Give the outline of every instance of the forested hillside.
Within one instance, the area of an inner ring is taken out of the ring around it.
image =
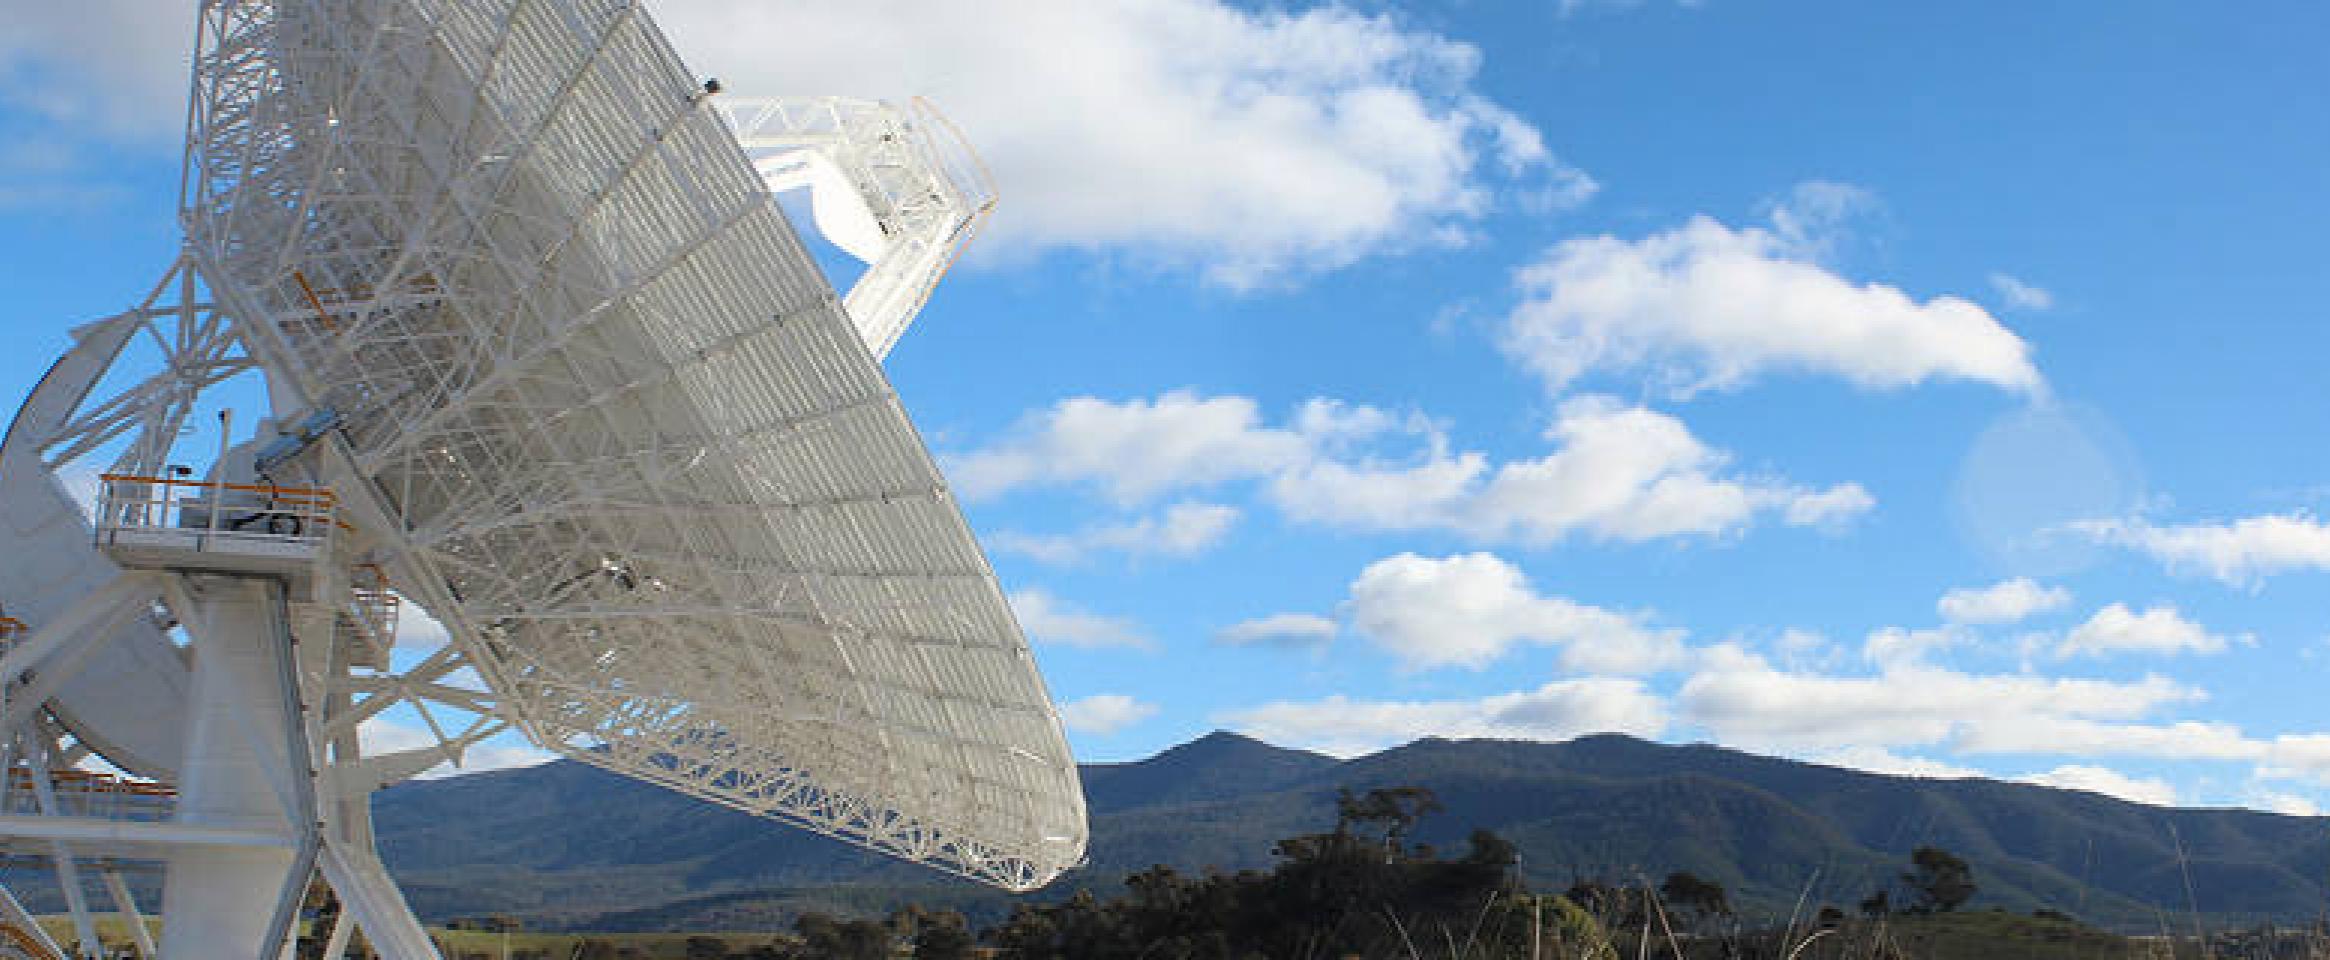
[[[1784,916],[1807,889],[1811,902],[1851,905],[1894,875],[1910,850],[1930,844],[1962,854],[1983,880],[1975,904],[2027,911],[2045,906],[2127,930],[2156,926],[2159,909],[2184,913],[2187,899],[2174,835],[2181,840],[2200,910],[2222,921],[2313,919],[2321,910],[2330,855],[2330,821],[2237,810],[2169,810],[2081,792],[1982,780],[1932,780],[1875,775],[1703,746],[1669,746],[1610,734],[1561,743],[1426,740],[1346,762],[1219,732],[1135,763],[1087,765],[1084,774],[1092,810],[1092,862],[1038,897],[1117,888],[1126,875],[1162,863],[1186,872],[1269,866],[1273,841],[1331,824],[1339,787],[1427,786],[1447,809],[1420,826],[1416,841],[1455,851],[1474,828],[1488,828],[1513,843],[1531,886],[1557,890],[1578,879],[1634,880],[1684,869],[1724,884],[1745,916]],[[909,900],[999,918],[1012,898],[578,764],[564,763],[397,786],[378,800],[380,844],[418,911],[433,918],[507,911],[539,925],[642,929],[784,924],[797,909],[883,910]]]

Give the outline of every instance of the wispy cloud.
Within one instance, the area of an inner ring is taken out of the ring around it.
[[[1314,614],[1300,613],[1280,613],[1238,622],[1217,632],[1215,640],[1226,645],[1237,646],[1266,646],[1296,648],[1319,648],[1331,643],[1340,633],[1340,627],[1335,620]]]
[[[1065,726],[1072,731],[1100,736],[1112,735],[1138,724],[1159,712],[1157,705],[1119,694],[1099,694],[1060,704],[1059,711]]]
[[[186,115],[190,56],[194,35],[194,4],[155,4],[141,0],[88,0],[79,3],[21,5],[11,9],[0,37],[0,104],[47,118],[63,129],[91,132],[103,138],[149,143],[162,142],[179,134]]]
[[[1652,4],[1656,0],[1559,0],[1557,9],[1560,15],[1566,17],[1597,11],[1611,12],[1628,11]],[[1674,5],[1681,8],[1695,8],[1703,5],[1704,0],[1674,0]]]
[[[1007,599],[1026,633],[1036,642],[1085,649],[1127,648],[1132,649],[1150,649],[1154,644],[1129,620],[1092,613],[1070,605],[1038,587],[1013,591]]]
[[[89,158],[89,152],[64,138],[62,133],[34,134],[0,146],[0,213],[52,213],[85,214],[128,203],[131,198],[128,188],[104,179],[113,169],[109,164]]]
[[[1185,502],[1172,505],[1159,515],[1093,525],[1069,534],[1041,535],[1006,530],[988,538],[988,543],[998,551],[1022,555],[1046,563],[1071,564],[1100,553],[1115,553],[1130,556],[1188,557],[1198,555],[1220,543],[1240,517],[1239,509],[1219,504]]]
[[[1556,681],[1531,690],[1469,699],[1415,700],[1367,700],[1338,695],[1312,701],[1283,701],[1216,714],[1215,721],[1274,743],[1317,750],[1339,756],[1354,756],[1426,736],[1558,740],[1591,733],[1616,732],[1656,737],[1669,727],[1665,704],[1638,681],[1598,678]]]
[[[1948,591],[1937,603],[1937,611],[1950,622],[1965,624],[2006,624],[2019,622],[2034,615],[2061,610],[2069,606],[2073,598],[2069,589],[2058,586],[2045,586],[2027,577],[2010,579],[1982,588],[1958,588]]]
[[[2054,295],[2047,289],[2003,273],[1992,273],[1988,279],[2008,308],[2032,312],[2042,312],[2052,309],[2055,304]]]

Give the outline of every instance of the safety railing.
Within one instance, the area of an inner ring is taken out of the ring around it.
[[[312,293],[317,301],[329,306],[345,306],[351,304],[368,302],[378,298],[382,293],[369,284],[355,283],[342,288],[308,287],[305,292]],[[401,284],[394,286],[387,292],[426,295],[434,295],[443,292],[434,275],[423,274],[411,277]],[[300,279],[304,279],[304,274],[299,274]]]
[[[56,805],[55,815],[117,820],[160,821],[171,819],[178,794],[176,788],[168,784],[73,768],[45,770]],[[42,813],[32,771],[22,766],[8,768],[4,794],[0,792],[0,812],[26,815]]]
[[[5,941],[23,956],[40,960],[47,960],[57,955],[43,940],[41,935],[37,935],[13,922],[0,921],[0,939]]]
[[[330,489],[298,486],[235,484],[181,479],[103,474],[97,514],[97,531],[100,545],[185,546],[196,550],[279,547],[319,548],[330,536],[337,522],[338,500]]]
[[[366,563],[355,566],[350,574],[350,605],[347,614],[350,619],[359,621],[355,626],[375,646],[382,651],[392,648],[395,642],[402,599],[392,590],[385,572],[378,565]]]
[[[352,283],[342,287],[318,287],[301,270],[291,273],[301,303],[313,313],[306,315],[295,314],[281,321],[285,326],[303,328],[311,323],[319,325],[327,332],[336,334],[340,329],[336,316],[361,314],[388,304],[392,298],[435,298],[442,295],[442,287],[434,276],[425,274],[407,278],[401,283],[382,291],[367,283]]]

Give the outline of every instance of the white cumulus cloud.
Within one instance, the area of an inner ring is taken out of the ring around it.
[[[1273,743],[1316,750],[1338,756],[1355,756],[1424,737],[1560,740],[1609,731],[1656,738],[1668,725],[1665,703],[1638,681],[1607,678],[1587,678],[1552,682],[1533,690],[1498,694],[1478,699],[1422,700],[1358,700],[1339,695],[1307,702],[1278,702],[1222,713],[1215,718],[1225,725]]]
[[[1874,496],[1858,483],[1841,483],[1822,490],[1795,490],[1787,493],[1783,502],[1785,522],[1792,526],[1834,529],[1847,525],[1873,509],[1876,503]]]
[[[2323,809],[2313,800],[2297,793],[2261,789],[2252,790],[2245,803],[2253,808],[2290,816],[2314,817],[2323,815]]]
[[[2035,615],[2065,609],[2072,601],[2072,594],[2067,588],[2043,585],[2027,577],[2017,577],[1985,587],[1951,589],[1936,604],[1941,616],[1952,623],[1993,625],[2016,623]]]
[[[1962,753],[2079,753],[2092,746],[2114,753],[2109,736],[2119,732],[2124,749],[2170,751],[2181,745],[2201,749],[2214,746],[2206,731],[2150,729],[2134,723],[2165,707],[2203,699],[2202,692],[2156,675],[2129,682],[2010,674],[1971,674],[1905,657],[1883,663],[1874,675],[1846,675],[1783,670],[1744,648],[1723,644],[1705,649],[1676,697],[1684,717],[1714,733],[1720,741],[1756,749],[1829,750],[1848,745],[1890,748],[1937,745]]]
[[[2172,654],[2188,652],[2213,653],[2226,649],[2227,639],[2184,617],[2173,606],[2157,605],[2138,613],[2121,603],[2113,603],[2101,609],[2069,632],[2057,648],[2058,656],[2103,656],[2119,653]]]
[[[1215,0],[1146,0],[1134,4],[1031,0],[976,4],[899,0],[836,4],[789,0],[668,0],[652,10],[690,66],[741,95],[833,94],[901,100],[928,95],[949,112],[992,170],[1003,199],[993,226],[997,248],[1123,250],[1155,263],[1189,266],[1227,287],[1271,284],[1405,250],[1465,243],[1500,199],[1573,205],[1595,193],[1593,179],[1552,156],[1535,127],[1478,90],[1479,49],[1391,17],[1338,3],[1254,12]],[[12,8],[0,44],[0,101],[72,129],[152,142],[176,135],[184,121],[193,8],[124,0]]]
[[[1238,622],[1216,633],[1217,641],[1227,645],[1241,646],[1320,647],[1332,642],[1340,632],[1339,624],[1330,618],[1308,613],[1280,613]]]
[[[416,779],[433,779],[464,774],[538,765],[556,759],[555,755],[535,747],[513,733],[472,745],[463,752],[460,766],[442,762],[417,775]],[[364,753],[370,757],[409,750],[435,747],[440,741],[415,717],[405,720],[376,715],[359,725],[358,733]]]
[[[194,37],[194,4],[153,4],[143,0],[88,0],[79,3],[18,5],[8,10],[7,29],[0,32],[0,104],[27,110],[64,124],[92,129],[112,137],[153,142],[180,134],[186,117],[190,55]]]
[[[449,642],[450,637],[448,629],[418,604],[407,599],[400,601],[397,611],[396,624],[396,642],[398,647],[406,649],[432,650]]]
[[[1057,598],[1042,588],[1026,588],[1009,593],[1008,601],[1022,627],[1031,639],[1037,642],[1084,649],[1126,648],[1149,649],[1152,642],[1129,620],[1084,611]]]
[[[2071,763],[2048,771],[2018,778],[2024,782],[2063,789],[2087,791],[2137,803],[2159,806],[2174,806],[2180,796],[2174,785],[2163,779],[2134,777],[2105,767]]]
[[[1111,735],[1154,716],[1159,711],[1156,705],[1118,694],[1099,694],[1059,704],[1059,713],[1068,730],[1099,736]]]
[[[1817,261],[1833,240],[1834,221],[1850,213],[1856,193],[1839,185],[1822,185],[1773,210],[1771,225],[1734,228],[1705,216],[1634,241],[1604,234],[1565,240],[1516,274],[1523,299],[1507,320],[1506,347],[1557,391],[1591,371],[1644,373],[1660,390],[1675,396],[1738,387],[1767,372],[1807,372],[1835,376],[1869,389],[1902,388],[1934,380],[1966,380],[2032,395],[2044,388],[2029,345],[1976,303],[1946,295],[1921,301],[1890,285],[1850,281]]]
[[[2267,576],[2299,570],[2330,570],[2330,526],[2305,513],[2242,518],[2226,522],[2158,525],[2141,518],[2080,521],[2069,526],[2099,542],[2135,550],[2179,572],[2198,572],[2232,585],[2257,585]]]
[[[1864,641],[1863,656],[1865,660],[1882,666],[1911,665],[1923,662],[1929,653],[1966,643],[1970,638],[1967,632],[1954,626],[1929,629],[1908,629],[1896,627],[1885,627],[1871,632]]]
[[[1688,535],[1722,535],[1745,527],[1761,513],[1776,512],[1790,524],[1833,526],[1871,509],[1875,500],[1855,483],[1815,491],[1777,480],[1730,472],[1728,455],[1699,440],[1679,418],[1599,395],[1565,399],[1545,435],[1556,448],[1544,457],[1492,465],[1478,453],[1449,455],[1437,438],[1423,461],[1397,467],[1323,459],[1274,479],[1271,494],[1282,510],[1297,519],[1372,530],[1454,530],[1477,542],[1546,545],[1574,535],[1629,542]]]
[[[1205,397],[1177,390],[1155,398],[1114,402],[1088,397],[1068,398],[1044,411],[1024,417],[1003,442],[948,460],[948,476],[965,498],[979,499],[1026,487],[1090,484],[1119,504],[1139,503],[1172,489],[1198,487],[1263,475],[1302,463],[1341,432],[1372,433],[1389,427],[1390,416],[1368,408],[1307,410],[1292,427],[1264,425],[1257,402],[1243,396]]]
[[[1260,482],[1269,501],[1292,520],[1365,531],[1450,531],[1475,542],[1547,545],[1575,536],[1627,542],[1736,533],[1767,514],[1791,525],[1833,529],[1873,509],[1874,497],[1853,482],[1815,488],[1732,468],[1730,455],[1697,438],[1678,417],[1602,396],[1573,397],[1560,404],[1544,436],[1553,449],[1542,457],[1495,463],[1479,452],[1454,452],[1441,428],[1426,418],[1325,399],[1309,400],[1284,424],[1267,423],[1251,398],[1173,393],[1119,402],[1074,397],[1021,419],[1002,440],[948,460],[950,473],[966,497],[979,498],[1043,486],[1083,486],[1118,504],[1138,504],[1177,490],[1207,490],[1235,481]],[[1073,544],[1005,540],[1004,545],[1069,553]]]
[[[1682,631],[1652,628],[1643,613],[1619,613],[1536,592],[1517,566],[1486,552],[1431,559],[1410,553],[1382,559],[1365,568],[1352,584],[1347,608],[1354,632],[1389,652],[1413,669],[1452,666],[1481,668],[1503,656],[1510,648],[1522,644],[1558,645],[1564,665],[1589,672],[1644,673],[1677,663],[1683,656]]]
[[[2285,734],[2255,745],[2257,754],[2263,759],[2258,771],[2264,777],[2279,779],[2308,779],[2319,785],[2330,786],[2330,734]]]
[[[2247,765],[2254,781],[2294,780],[2330,787],[2330,733],[2255,735],[2227,722],[2162,718],[2164,712],[2207,700],[2207,692],[2155,674],[2132,680],[1972,673],[1909,657],[1881,663],[1873,674],[1843,674],[1777,667],[1752,651],[1727,642],[1698,651],[1695,666],[1673,697],[1677,723],[1707,731],[1717,742],[1879,772],[1931,776],[1989,775],[1928,756],[1934,751],[1949,757],[2057,757],[2067,765],[2021,779],[2161,805],[2183,799],[2161,781],[2127,777],[2097,763],[2109,758]]]
[[[1922,757],[1898,754],[1881,747],[1865,745],[1853,745],[1830,750],[1814,752],[1806,757],[1811,762],[1887,775],[1935,779],[1987,778],[1991,775],[1981,770]]]
[[[972,4],[925,0],[876,0],[845,4],[751,0],[670,0],[655,10],[690,65],[742,95],[826,93],[894,99],[928,95],[951,115],[993,171],[1002,198],[992,230],[1001,248],[1127,249],[1157,262],[1193,266],[1231,288],[1267,284],[1405,249],[1463,243],[1500,195],[1580,199],[1592,193],[1592,179],[1553,158],[1535,127],[1478,92],[1479,50],[1387,15],[1365,13],[1341,3],[1253,11],[1214,0],[1145,0],[1129,3],[1026,0]]]
[[[2260,759],[2271,749],[2269,744],[2249,737],[2234,724],[2202,721],[2181,721],[2165,723],[2134,723],[2087,719],[2058,711],[2026,716],[2010,713],[1970,717],[1956,742],[1957,748],[1968,753],[2100,757],[2113,756],[2179,760],[2235,761]]]

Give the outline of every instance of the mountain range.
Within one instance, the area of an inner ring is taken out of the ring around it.
[[[1557,890],[1580,878],[1627,881],[1684,869],[1724,884],[1747,918],[1785,918],[1798,904],[1851,906],[1902,871],[1915,847],[1942,846],[1971,862],[1981,889],[1972,906],[2060,910],[2111,928],[2144,931],[2197,911],[2214,923],[2316,920],[2330,891],[2330,820],[2233,809],[2169,809],[2026,783],[1888,776],[1750,754],[1708,745],[1670,745],[1605,734],[1560,743],[1429,739],[1345,761],[1227,733],[1214,733],[1140,761],[1083,766],[1092,830],[1090,862],[1035,897],[1118,890],[1125,874],[1163,863],[1188,872],[1268,867],[1275,839],[1330,828],[1337,789],[1420,784],[1433,790],[1446,808],[1416,829],[1417,839],[1453,850],[1478,826],[1514,842],[1528,883]],[[584,929],[748,929],[783,926],[800,909],[875,913],[909,902],[964,910],[980,920],[1006,913],[1012,897],[575,762],[400,784],[375,799],[381,850],[417,910],[428,920],[506,912],[541,927]]]

